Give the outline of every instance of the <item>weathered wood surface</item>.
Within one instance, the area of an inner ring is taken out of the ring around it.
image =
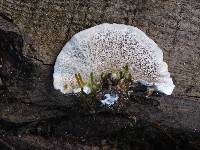
[[[13,19],[20,29],[23,34],[24,38],[29,45],[25,48],[23,52],[27,57],[31,58],[35,61],[39,61],[44,64],[53,64],[57,55],[67,40],[69,40],[72,35],[79,31],[104,22],[114,23],[112,22],[128,24],[136,26],[147,33],[151,38],[155,40],[160,47],[164,50],[164,58],[169,65],[169,69],[176,84],[174,95],[181,97],[188,97],[196,99],[199,99],[200,95],[200,35],[200,0],[139,0],[90,0],[86,1],[80,0],[58,0],[54,1],[46,0],[30,0],[26,1],[22,0],[0,0],[0,13],[2,13]]]
[[[140,93],[132,95],[129,102],[129,105],[120,111],[114,111],[110,109],[99,109],[94,113],[88,112],[80,108],[78,99],[74,97],[67,97],[58,92],[53,89],[52,80],[53,65],[41,63],[24,56],[22,52],[24,42],[18,28],[9,19],[2,15],[0,18],[0,58],[1,62],[0,75],[1,82],[0,87],[0,148],[9,150],[16,149],[22,150],[31,149],[50,149],[54,150],[67,149],[142,149],[152,150],[159,149],[167,150],[172,149],[183,150],[200,148],[200,102],[197,100],[176,98],[172,96],[164,97],[154,97],[146,98]]]
[[[55,1],[41,0],[28,1],[16,0],[0,0],[0,37],[0,149],[17,149],[21,150],[32,149],[50,149],[54,150],[69,149],[138,149],[152,150],[159,149],[167,150],[171,149],[182,150],[200,149],[200,101],[198,101],[200,94],[200,63],[199,56],[200,38],[199,34],[200,16],[200,2],[197,0],[185,1],[171,0],[165,1],[141,0],[133,1],[120,0],[106,1],[83,1],[79,0],[63,1],[59,0]],[[73,97],[66,97],[53,89],[52,82],[53,63],[57,55],[64,44],[72,35],[81,30],[104,22],[111,22],[123,23],[137,26],[153,38],[164,51],[164,58],[168,62],[170,71],[175,81],[176,89],[173,96],[165,97],[154,97],[146,98],[140,95],[133,95],[128,107],[121,112],[117,112],[101,110],[95,113],[89,113],[80,110],[78,100]],[[178,97],[188,97],[186,98],[176,98]]]

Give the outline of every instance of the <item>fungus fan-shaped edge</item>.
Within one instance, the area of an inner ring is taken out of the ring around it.
[[[94,27],[81,31],[73,36],[70,40],[71,41],[67,42],[58,56],[55,63],[54,70],[53,78],[54,78],[53,84],[55,89],[60,90],[63,94],[72,93],[78,89],[78,87],[72,87],[66,90],[65,87],[64,89],[66,83],[69,83],[69,78],[66,77],[65,74],[67,71],[68,70],[63,71],[62,69],[66,69],[65,63],[67,59],[70,61],[71,61],[69,57],[66,52],[68,51],[66,50],[74,46],[74,40],[76,40],[76,38],[80,36],[82,38],[86,36],[82,33],[86,32],[92,34],[92,33],[97,26],[105,28],[110,25],[126,27],[134,28],[135,31],[138,32],[139,36],[142,36],[142,40],[147,40],[151,44],[157,49],[156,53],[154,53],[155,56],[160,65],[159,70],[160,76],[158,81],[154,83],[150,83],[142,80],[142,79],[137,81],[142,81],[142,83],[148,86],[156,85],[155,86],[155,90],[159,91],[167,95],[171,95],[175,86],[173,83],[171,76],[170,78],[170,73],[168,72],[168,68],[167,64],[163,61],[163,53],[162,51],[153,40],[149,38],[146,34],[139,29],[135,27],[123,25],[124,24],[111,24],[103,23],[105,24],[98,25]],[[72,81],[70,80],[70,84],[75,81]],[[73,62],[77,65],[78,62]],[[70,85],[67,86],[70,87]],[[82,67],[81,65],[80,68]]]

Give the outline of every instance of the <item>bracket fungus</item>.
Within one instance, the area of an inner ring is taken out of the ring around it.
[[[102,73],[111,72],[111,70],[116,70],[122,67],[127,64],[133,81],[140,82],[148,86],[153,86],[155,90],[163,93],[167,95],[171,94],[175,86],[169,73],[167,64],[163,60],[163,53],[162,51],[153,40],[148,37],[144,32],[135,27],[121,24],[111,24],[105,23],[90,28],[82,31],[74,35],[66,44],[61,51],[56,60],[54,68],[53,80],[54,88],[60,90],[63,94],[69,93],[73,93],[78,91],[82,88],[86,93],[90,93],[91,87],[95,85],[94,83],[99,81]],[[113,76],[117,76],[117,74],[113,73]]]

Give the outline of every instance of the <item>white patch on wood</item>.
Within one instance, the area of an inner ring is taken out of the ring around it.
[[[74,35],[69,42],[66,43],[66,44],[58,56],[54,68],[54,72],[53,76],[54,80],[54,88],[59,90],[63,93],[70,93],[74,91],[72,90],[79,87],[75,79],[75,74],[80,73],[84,80],[88,80],[90,73],[93,72],[94,74],[94,78],[97,82],[100,78],[101,72],[108,72],[114,69],[119,69],[128,63],[129,70],[135,81],[140,80],[144,81],[150,85],[154,84],[156,88],[155,90],[162,92],[168,95],[170,95],[175,87],[168,71],[168,66],[163,60],[163,53],[162,51],[153,40],[148,37],[144,32],[135,27],[121,24],[109,24],[105,23],[82,31]]]

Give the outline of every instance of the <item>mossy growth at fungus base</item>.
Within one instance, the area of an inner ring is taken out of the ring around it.
[[[83,79],[80,73],[76,74],[75,75],[76,81],[80,89],[81,89],[80,92],[77,92],[76,95],[80,101],[80,105],[83,109],[93,113],[97,111],[108,110],[117,112],[125,110],[129,102],[129,97],[130,93],[135,91],[138,90],[143,90],[145,95],[148,90],[145,89],[138,84],[138,83],[134,82],[132,77],[129,71],[129,68],[127,64],[125,66],[120,69],[116,70],[117,69],[110,71],[112,72],[105,73],[101,73],[101,79],[99,83],[95,82],[93,73],[91,71],[88,81],[83,81]],[[105,98],[108,94],[113,100],[115,97],[115,100],[112,104],[108,105],[102,103]]]

